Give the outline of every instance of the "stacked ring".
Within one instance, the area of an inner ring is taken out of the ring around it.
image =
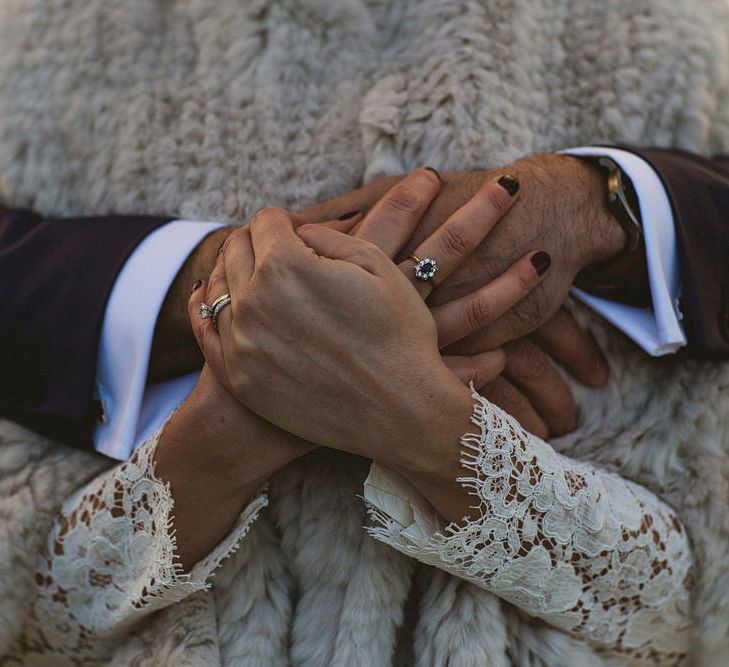
[[[199,312],[202,319],[212,319],[213,325],[217,328],[218,319],[221,312],[225,307],[231,304],[231,295],[228,293],[217,298],[211,306],[204,303],[200,304]]]
[[[212,306],[210,306],[212,313],[211,317],[214,325],[217,329],[218,319],[220,314],[223,309],[227,306],[231,304],[231,295],[228,293],[221,296],[213,302]]]

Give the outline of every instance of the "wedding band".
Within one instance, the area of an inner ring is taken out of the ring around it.
[[[419,280],[425,281],[433,279],[439,268],[435,259],[427,257],[421,259],[413,254],[408,258],[415,262],[414,273],[415,278]]]
[[[220,314],[225,307],[231,304],[231,296],[229,293],[223,295],[215,300],[211,307],[212,313],[211,317],[214,325],[217,329],[218,319]]]

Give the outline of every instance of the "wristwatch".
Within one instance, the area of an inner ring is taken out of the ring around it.
[[[614,160],[605,156],[582,158],[600,168],[604,171],[606,178],[606,188],[607,192],[606,203],[609,210],[626,233],[627,240],[622,255],[634,252],[641,246],[643,237],[642,224],[637,195],[630,179]]]
[[[627,240],[622,251],[610,259],[588,267],[579,274],[575,282],[576,286],[592,294],[631,305],[642,306],[650,305],[650,296],[645,255],[642,224],[637,195],[630,179],[615,161],[608,157],[577,156],[581,159],[601,169],[605,173],[606,191],[606,207],[625,232]]]

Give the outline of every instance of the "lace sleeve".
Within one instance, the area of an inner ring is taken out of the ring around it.
[[[526,612],[591,643],[595,647],[640,663],[670,665],[682,663],[689,639],[691,571],[691,557],[687,536],[674,511],[646,489],[591,465],[559,455],[549,445],[524,431],[514,419],[478,395],[473,418],[481,432],[462,436],[462,462],[469,474],[458,479],[475,498],[474,512],[460,525],[441,526],[413,487],[403,490],[403,477],[371,474],[373,489],[365,488],[365,498],[376,525],[370,530],[374,537],[417,559],[468,580],[500,596]],[[409,497],[406,510],[401,498]]]
[[[104,659],[128,630],[144,616],[208,587],[207,580],[223,559],[234,551],[267,500],[264,490],[242,512],[232,530],[214,551],[185,575],[176,559],[176,540],[171,528],[173,501],[168,485],[155,477],[153,460],[161,430],[134,452],[131,459],[102,474],[65,502],[49,537],[47,550],[36,575],[38,594],[31,611],[30,620],[14,651],[25,665],[33,657],[54,655],[54,665],[95,663]]]

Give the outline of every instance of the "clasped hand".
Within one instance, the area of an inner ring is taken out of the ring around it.
[[[525,255],[492,282],[450,302],[428,309],[425,302],[432,288],[454,271],[477,247],[517,198],[493,178],[414,250],[417,257],[436,257],[440,269],[432,281],[416,280],[411,258],[394,262],[440,189],[441,181],[433,171],[420,168],[398,183],[366,215],[320,225],[302,224],[298,216],[279,209],[265,209],[227,239],[207,286],[192,293],[189,306],[196,336],[212,375],[241,405],[291,436],[315,445],[331,447],[382,461],[399,469],[426,472],[439,467],[445,442],[456,446],[458,435],[466,429],[471,408],[469,382],[478,388],[493,381],[504,368],[504,353],[497,348],[468,356],[442,356],[440,351],[501,317],[538,285],[549,267],[549,256],[537,249]],[[199,304],[229,292],[233,303],[221,313],[217,328],[197,315]]]

